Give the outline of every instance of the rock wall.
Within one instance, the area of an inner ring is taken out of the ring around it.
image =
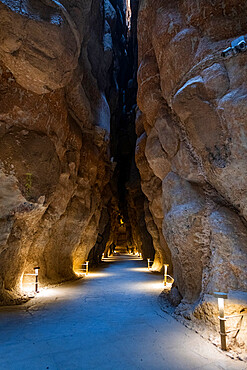
[[[0,5],[0,180],[0,303],[16,302],[21,297],[27,273],[33,273],[34,266],[40,266],[40,284],[55,283],[75,277],[75,272],[87,258],[89,251],[96,244],[98,233],[103,231],[108,219],[102,213],[111,196],[108,183],[112,174],[112,165],[110,161],[110,116],[116,104],[113,97],[117,95],[117,86],[112,84],[122,52],[118,44],[125,29],[124,10],[117,1],[100,0],[80,1],[56,0],[29,1],[1,0]]]
[[[247,198],[247,167],[246,163],[247,149],[246,102],[247,52],[240,53],[234,57],[224,58],[220,54],[232,41],[246,32],[247,5],[243,2],[235,1],[200,1],[189,0],[173,1],[142,0],[139,7],[138,28],[139,67],[138,72],[138,105],[140,110],[136,120],[136,130],[138,138],[136,148],[136,161],[142,180],[142,189],[148,199],[146,210],[146,221],[156,249],[155,268],[161,269],[163,262],[169,263],[175,280],[175,286],[179,291],[183,299],[182,304],[203,301],[215,291],[231,291],[231,299],[243,292],[247,291],[246,273],[247,269],[247,218],[246,214]]]

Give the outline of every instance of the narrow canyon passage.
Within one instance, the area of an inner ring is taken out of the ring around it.
[[[124,255],[110,258],[98,269],[90,273],[87,278],[43,291],[33,300],[21,306],[0,309],[0,370],[36,370],[47,369],[51,370],[60,369],[66,370],[111,369],[178,369],[205,369],[209,370],[218,369],[244,369],[241,365],[223,354],[211,344],[160,310],[157,298],[163,288],[160,275],[148,273],[145,262],[134,256]]]
[[[247,134],[247,2],[233,0],[0,0],[0,370],[67,369],[209,369],[244,369],[247,359]],[[88,266],[90,273],[84,276]]]

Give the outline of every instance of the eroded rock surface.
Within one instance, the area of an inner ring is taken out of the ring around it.
[[[55,283],[75,277],[75,272],[92,253],[98,260],[103,251],[108,252],[112,244],[116,244],[123,217],[127,246],[135,252],[142,252],[145,259],[152,257],[152,243],[155,249],[153,270],[161,271],[164,263],[169,263],[169,272],[175,279],[173,295],[179,305],[177,311],[189,318],[192,307],[196,317],[209,318],[213,311],[210,299],[215,290],[230,291],[232,296],[246,292],[247,246],[247,228],[246,103],[247,51],[233,57],[223,58],[220,53],[236,38],[246,32],[247,4],[237,1],[178,1],[144,0],[132,3],[132,31],[127,33],[124,4],[118,1],[36,0],[0,0],[0,166],[0,303],[7,303],[20,299],[26,274],[33,272],[34,266],[40,266],[40,284]],[[135,159],[140,173],[142,194],[139,185],[139,175],[132,160],[135,143],[133,124],[135,117],[137,137]],[[136,67],[138,63],[138,109],[136,105]],[[137,62],[137,33],[139,44],[139,59]],[[236,304],[231,312],[237,312],[240,306]],[[138,29],[135,28],[138,11]]]
[[[229,46],[231,41],[246,32],[245,23],[247,12],[247,6],[244,2],[230,1],[168,1],[164,2],[148,0],[140,2],[138,27],[139,55],[138,84],[138,105],[140,109],[136,123],[136,130],[138,137],[136,149],[136,160],[142,180],[142,189],[148,199],[148,210],[147,223],[153,238],[155,248],[161,257],[159,265],[154,267],[160,269],[164,262],[172,263],[175,284],[186,303],[194,303],[206,295],[212,295],[214,291],[246,291],[247,252],[245,239],[247,235],[246,212],[247,177],[246,152],[247,133],[246,127],[246,69],[247,53],[243,52],[232,58],[224,59],[221,55],[222,50]],[[165,240],[167,250],[163,248],[158,238],[162,234]],[[153,204],[162,197],[163,210]],[[208,311],[204,303],[204,315]]]
[[[55,283],[75,277],[75,271],[80,268],[108,222],[108,217],[102,216],[111,196],[108,186],[113,170],[109,155],[110,119],[111,111],[115,109],[118,87],[111,82],[119,67],[119,61],[124,50],[118,47],[119,39],[125,40],[125,30],[124,9],[106,0],[103,9],[100,1],[69,1],[65,0],[23,1],[2,0],[0,4],[0,174],[1,181],[0,198],[0,303],[10,303],[20,297],[25,286],[27,273],[32,273],[35,266],[40,266],[40,284]],[[117,54],[113,64],[113,54]],[[116,36],[117,18],[118,27]]]

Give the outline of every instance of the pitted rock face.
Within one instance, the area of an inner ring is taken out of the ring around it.
[[[0,5],[0,174],[1,179],[0,202],[0,304],[14,303],[22,296],[26,273],[32,273],[34,265],[40,267],[39,275],[41,284],[55,283],[75,277],[75,272],[87,258],[90,251],[96,244],[98,232],[103,233],[110,217],[101,217],[111,197],[111,190],[109,183],[112,173],[109,145],[110,122],[109,89],[112,79],[112,54],[121,55],[117,42],[112,36],[116,28],[116,13],[122,10],[109,5],[104,16],[98,1],[37,0],[29,1],[1,0]],[[113,40],[111,47],[116,49],[104,51],[102,41],[106,30]],[[110,29],[104,29],[103,17],[108,19]],[[124,24],[118,24],[118,31],[122,36]],[[111,111],[116,109],[116,101],[112,101]],[[112,94],[117,95],[116,87],[112,87]],[[94,50],[90,45],[95,41]],[[120,63],[116,57],[115,64]]]
[[[0,31],[0,53],[1,59],[14,75],[18,83],[26,89],[39,94],[47,93],[65,86],[71,80],[73,72],[77,66],[82,38],[74,23],[62,5],[58,6],[59,2],[48,1],[44,2],[40,1],[9,1],[0,1],[0,16],[1,20]]]
[[[32,272],[34,266],[40,266],[40,279],[43,284],[55,283],[72,278],[88,257],[98,253],[101,233],[107,236],[103,249],[107,252],[111,250],[111,244],[117,243],[120,230],[124,230],[127,246],[135,252],[140,245],[146,258],[155,247],[153,270],[162,271],[164,262],[169,264],[169,272],[174,278],[174,301],[180,302],[179,313],[186,307],[195,307],[198,315],[210,315],[210,298],[215,290],[232,291],[240,295],[247,290],[245,275],[247,263],[247,164],[246,98],[247,94],[247,50],[225,59],[221,53],[232,41],[246,32],[247,2],[235,0],[166,0],[139,0],[138,27],[136,31],[138,2],[132,2],[133,28],[129,34],[125,24],[123,2],[110,0],[31,0],[0,0],[0,286],[0,303],[14,303],[22,293],[21,284],[26,273]],[[137,136],[135,158],[139,174],[133,162],[135,139],[133,128],[135,116]],[[126,225],[120,227],[121,210],[128,215]],[[138,32],[138,61],[134,35]],[[138,83],[137,107],[135,103],[136,83]]]
[[[157,175],[162,181],[163,214],[162,231],[170,252],[176,284],[185,301],[193,302],[204,294],[212,294],[214,290],[233,290],[246,291],[246,283],[243,275],[247,265],[245,238],[247,234],[246,221],[247,182],[246,147],[247,136],[246,123],[246,70],[247,52],[243,52],[231,58],[223,58],[221,53],[232,41],[246,32],[245,21],[247,14],[247,3],[235,1],[167,1],[140,1],[138,29],[139,52],[138,89],[138,104],[141,112],[138,114],[137,131],[138,136],[136,157],[142,180],[142,189],[148,193],[149,207],[153,221],[159,230],[159,225],[153,207],[154,193],[147,190],[147,182],[152,183]],[[164,254],[163,263],[169,259],[169,255]],[[242,256],[241,261],[233,255]],[[236,246],[233,239],[238,241]],[[157,239],[152,231],[153,238]]]

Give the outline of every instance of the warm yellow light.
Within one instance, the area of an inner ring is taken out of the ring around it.
[[[170,283],[166,282],[164,286],[165,289],[171,289],[173,283]]]
[[[220,317],[224,317],[224,299],[222,298],[218,298],[218,302],[219,314]]]
[[[85,273],[84,272],[74,271],[75,275],[79,277],[84,277],[85,275]]]
[[[164,288],[168,290],[171,289],[173,284],[174,280],[170,275],[166,275],[166,281],[164,283]]]
[[[131,268],[125,269],[129,271],[140,272],[146,272],[147,274],[147,268],[145,267],[141,267],[137,268]]]
[[[163,291],[164,287],[162,282],[153,282],[147,281],[149,282],[143,282],[138,284],[134,284],[129,287],[132,291],[139,291],[143,292],[143,291],[152,293],[153,292],[159,292],[161,293]]]
[[[112,276],[116,275],[115,274],[103,272],[89,272],[87,276],[88,280],[90,278],[102,278]],[[85,272],[81,272],[75,271],[73,272],[79,277],[85,277]]]
[[[168,271],[169,264],[164,264],[164,288],[168,290],[171,289],[172,285],[174,281],[174,280],[171,276],[167,274],[167,269]]]
[[[25,285],[25,282],[22,286],[21,291],[22,289],[23,294],[32,295],[34,295],[34,288],[30,285],[32,284],[28,285]]]
[[[214,296],[218,299],[218,305],[219,313],[220,327],[221,345],[221,349],[225,351],[226,350],[227,350],[226,340],[227,334],[225,326],[225,323],[226,319],[224,315],[224,299],[226,299],[228,298],[227,293],[221,292],[214,292]]]
[[[214,296],[218,299],[218,304],[219,314],[220,318],[224,318],[224,299],[227,299],[228,298],[226,293],[218,292],[214,292]]]
[[[102,273],[98,272],[92,272],[88,274],[88,278],[103,278],[111,276],[115,276],[116,275],[112,273],[100,272]]]
[[[62,286],[58,288],[44,288],[40,289],[40,292],[39,297],[47,297],[45,298],[55,297],[64,296],[67,289],[67,287],[62,287]]]
[[[39,267],[35,267],[34,269],[34,273],[22,273],[20,280],[20,288],[23,293],[24,294],[29,296],[30,297],[34,297],[36,293],[39,293],[39,286],[38,279]]]
[[[167,270],[169,265],[168,264],[164,264],[164,284],[166,287],[167,277]]]

